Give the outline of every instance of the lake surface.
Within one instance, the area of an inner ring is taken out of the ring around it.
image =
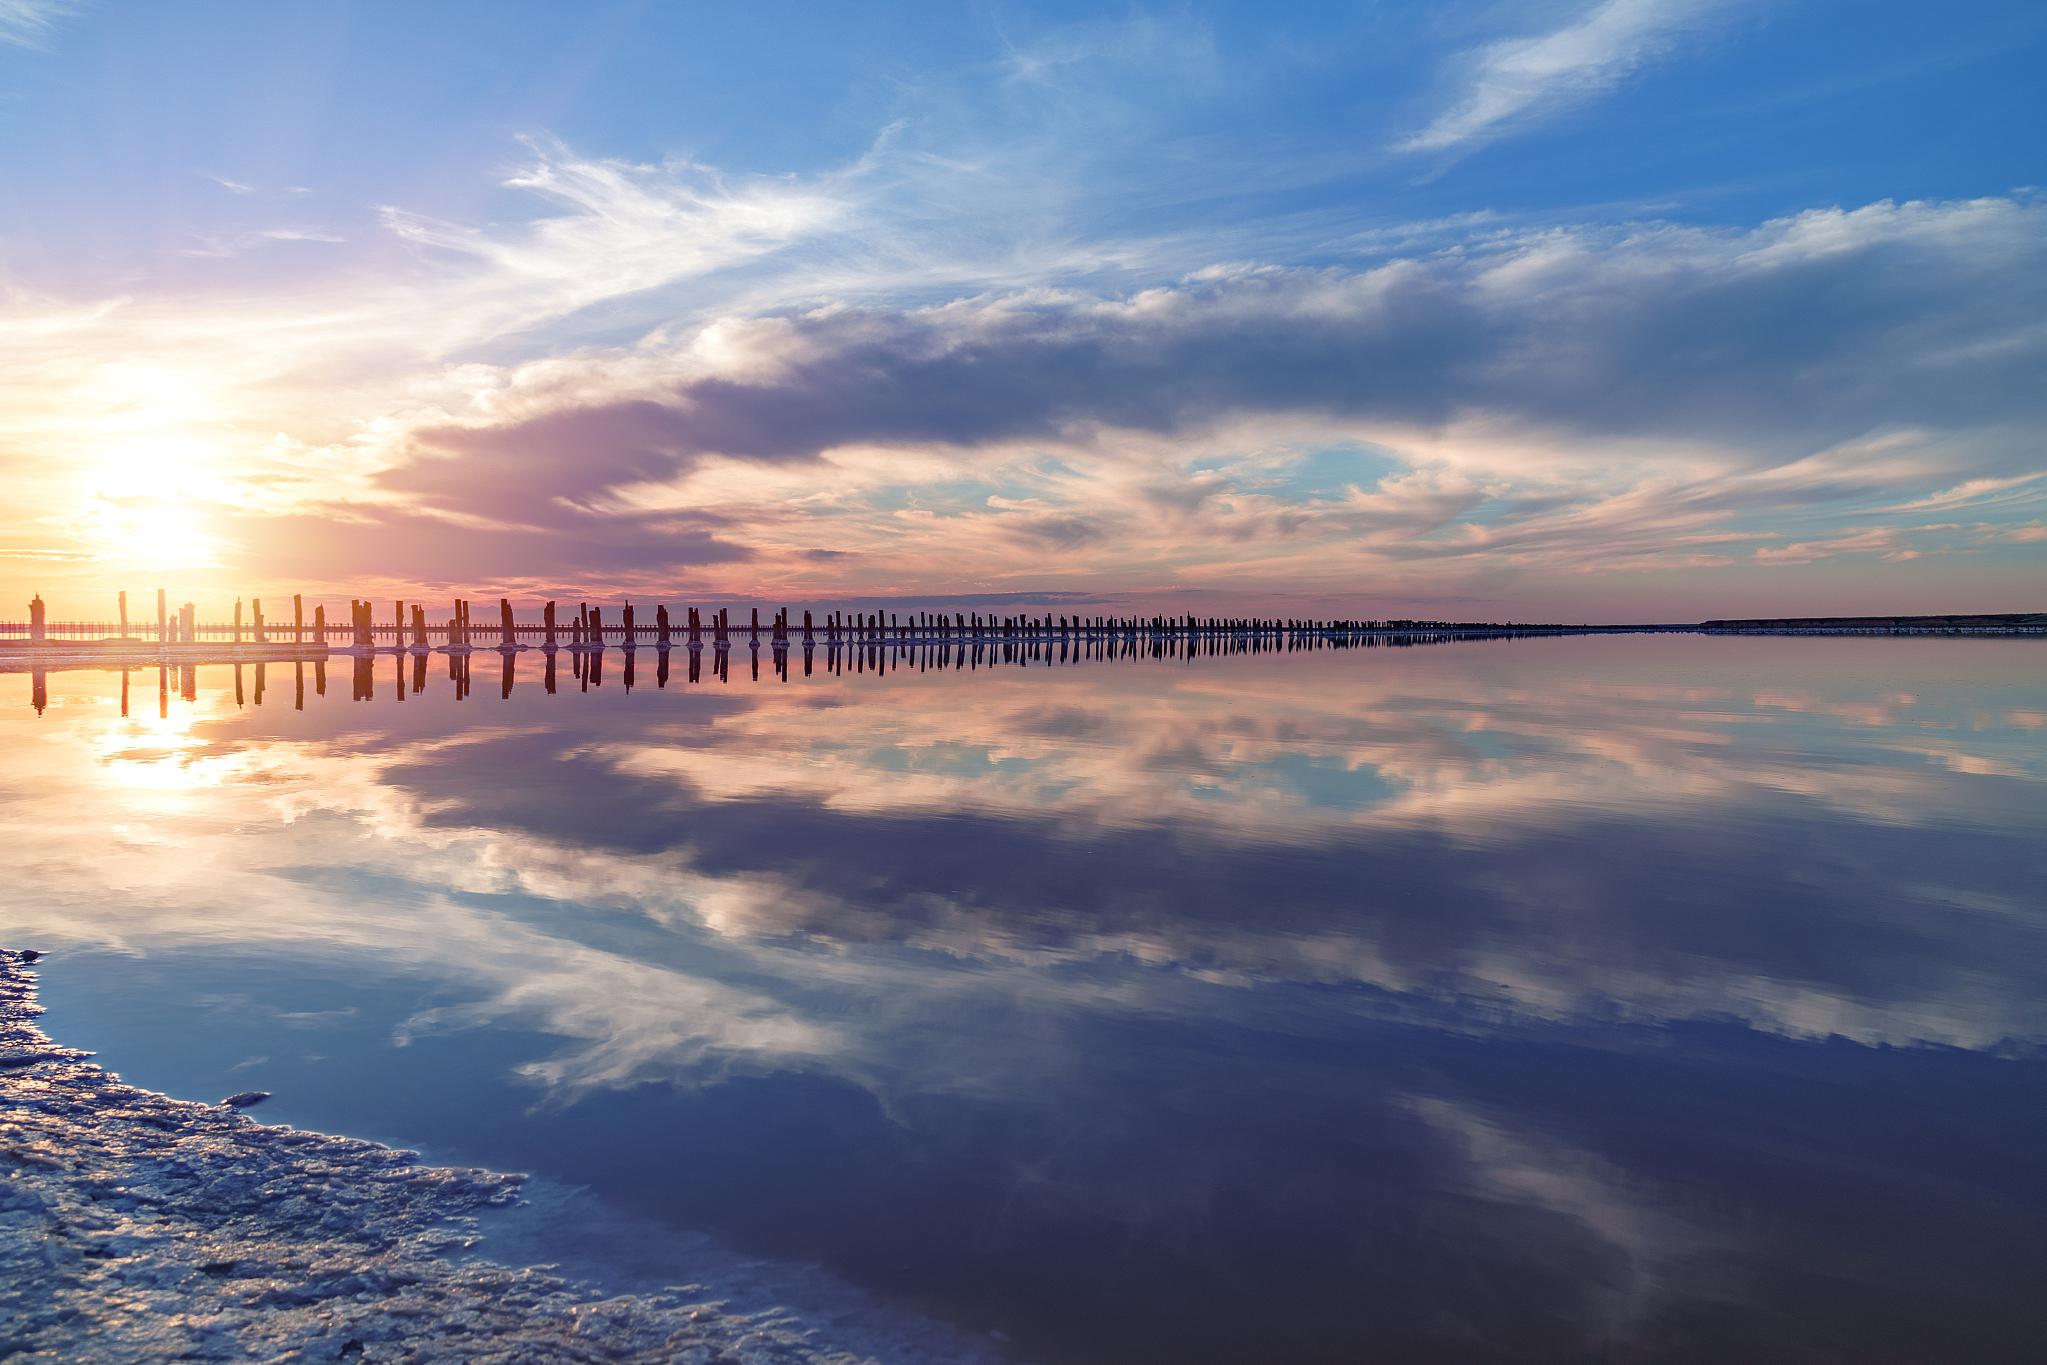
[[[143,1085],[194,1098],[273,1090],[261,1116],[588,1187],[610,1208],[782,1262],[820,1266],[889,1304],[963,1325],[1021,1361],[2039,1360],[2047,1305],[2047,647],[2039,641],[1615,636],[1026,665],[909,652],[839,672],[735,652],[728,679],[639,650],[631,691],[616,650],[593,679],[479,653],[464,684],[448,659],[376,661],[365,689],[349,664],[229,668],[0,676],[1,812],[11,868],[0,942],[45,949],[46,1029]]]

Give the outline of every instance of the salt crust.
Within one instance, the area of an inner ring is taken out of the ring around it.
[[[548,1266],[498,1264],[490,1259],[480,1215],[521,1202],[522,1176],[424,1165],[416,1154],[361,1140],[265,1125],[234,1109],[168,1098],[127,1084],[79,1051],[57,1045],[37,1026],[36,976],[19,953],[0,950],[0,1360],[29,1362],[258,1361],[463,1362],[679,1362],[692,1365],[871,1365],[985,1360],[989,1353],[942,1326],[877,1321],[848,1306],[849,1288],[824,1292],[822,1311],[776,1304],[738,1266],[733,1284],[695,1284],[620,1294]]]

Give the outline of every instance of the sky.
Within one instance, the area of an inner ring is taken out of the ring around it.
[[[1694,620],[1719,615],[2040,610],[2047,591],[2047,6],[1843,0],[1559,0],[1281,5],[279,3],[0,2],[0,617],[40,592],[58,618],[105,615],[115,588],[221,604],[239,595],[931,604],[1493,620]]]

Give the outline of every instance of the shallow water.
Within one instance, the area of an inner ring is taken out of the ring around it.
[[[639,651],[630,692],[616,650],[593,681],[525,654],[507,681],[489,654],[458,684],[447,659],[376,661],[367,699],[349,667],[209,667],[164,678],[78,672],[0,682],[5,834],[14,872],[0,942],[48,949],[45,1028],[146,1086],[194,1098],[273,1090],[260,1115],[589,1187],[619,1210],[780,1262],[806,1263],[1045,1362],[1656,1359],[2032,1360],[2046,1335],[2047,1059],[2047,655],[2037,641],[1623,636],[1020,666],[912,654],[852,673],[735,655],[729,680]],[[640,1237],[617,1269],[660,1280],[661,1239]]]

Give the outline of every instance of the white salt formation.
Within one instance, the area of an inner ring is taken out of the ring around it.
[[[497,1265],[481,1254],[477,1212],[517,1202],[520,1176],[423,1166],[414,1155],[378,1144],[260,1124],[236,1108],[175,1100],[125,1084],[81,1052],[55,1045],[38,1027],[32,955],[0,951],[0,1361],[89,1362],[182,1361],[620,1362],[846,1365],[880,1361],[953,1362],[983,1354],[941,1328],[888,1332],[879,1346],[871,1326],[830,1313],[829,1330],[785,1307],[738,1305],[701,1287],[607,1296],[589,1284],[540,1268]]]

